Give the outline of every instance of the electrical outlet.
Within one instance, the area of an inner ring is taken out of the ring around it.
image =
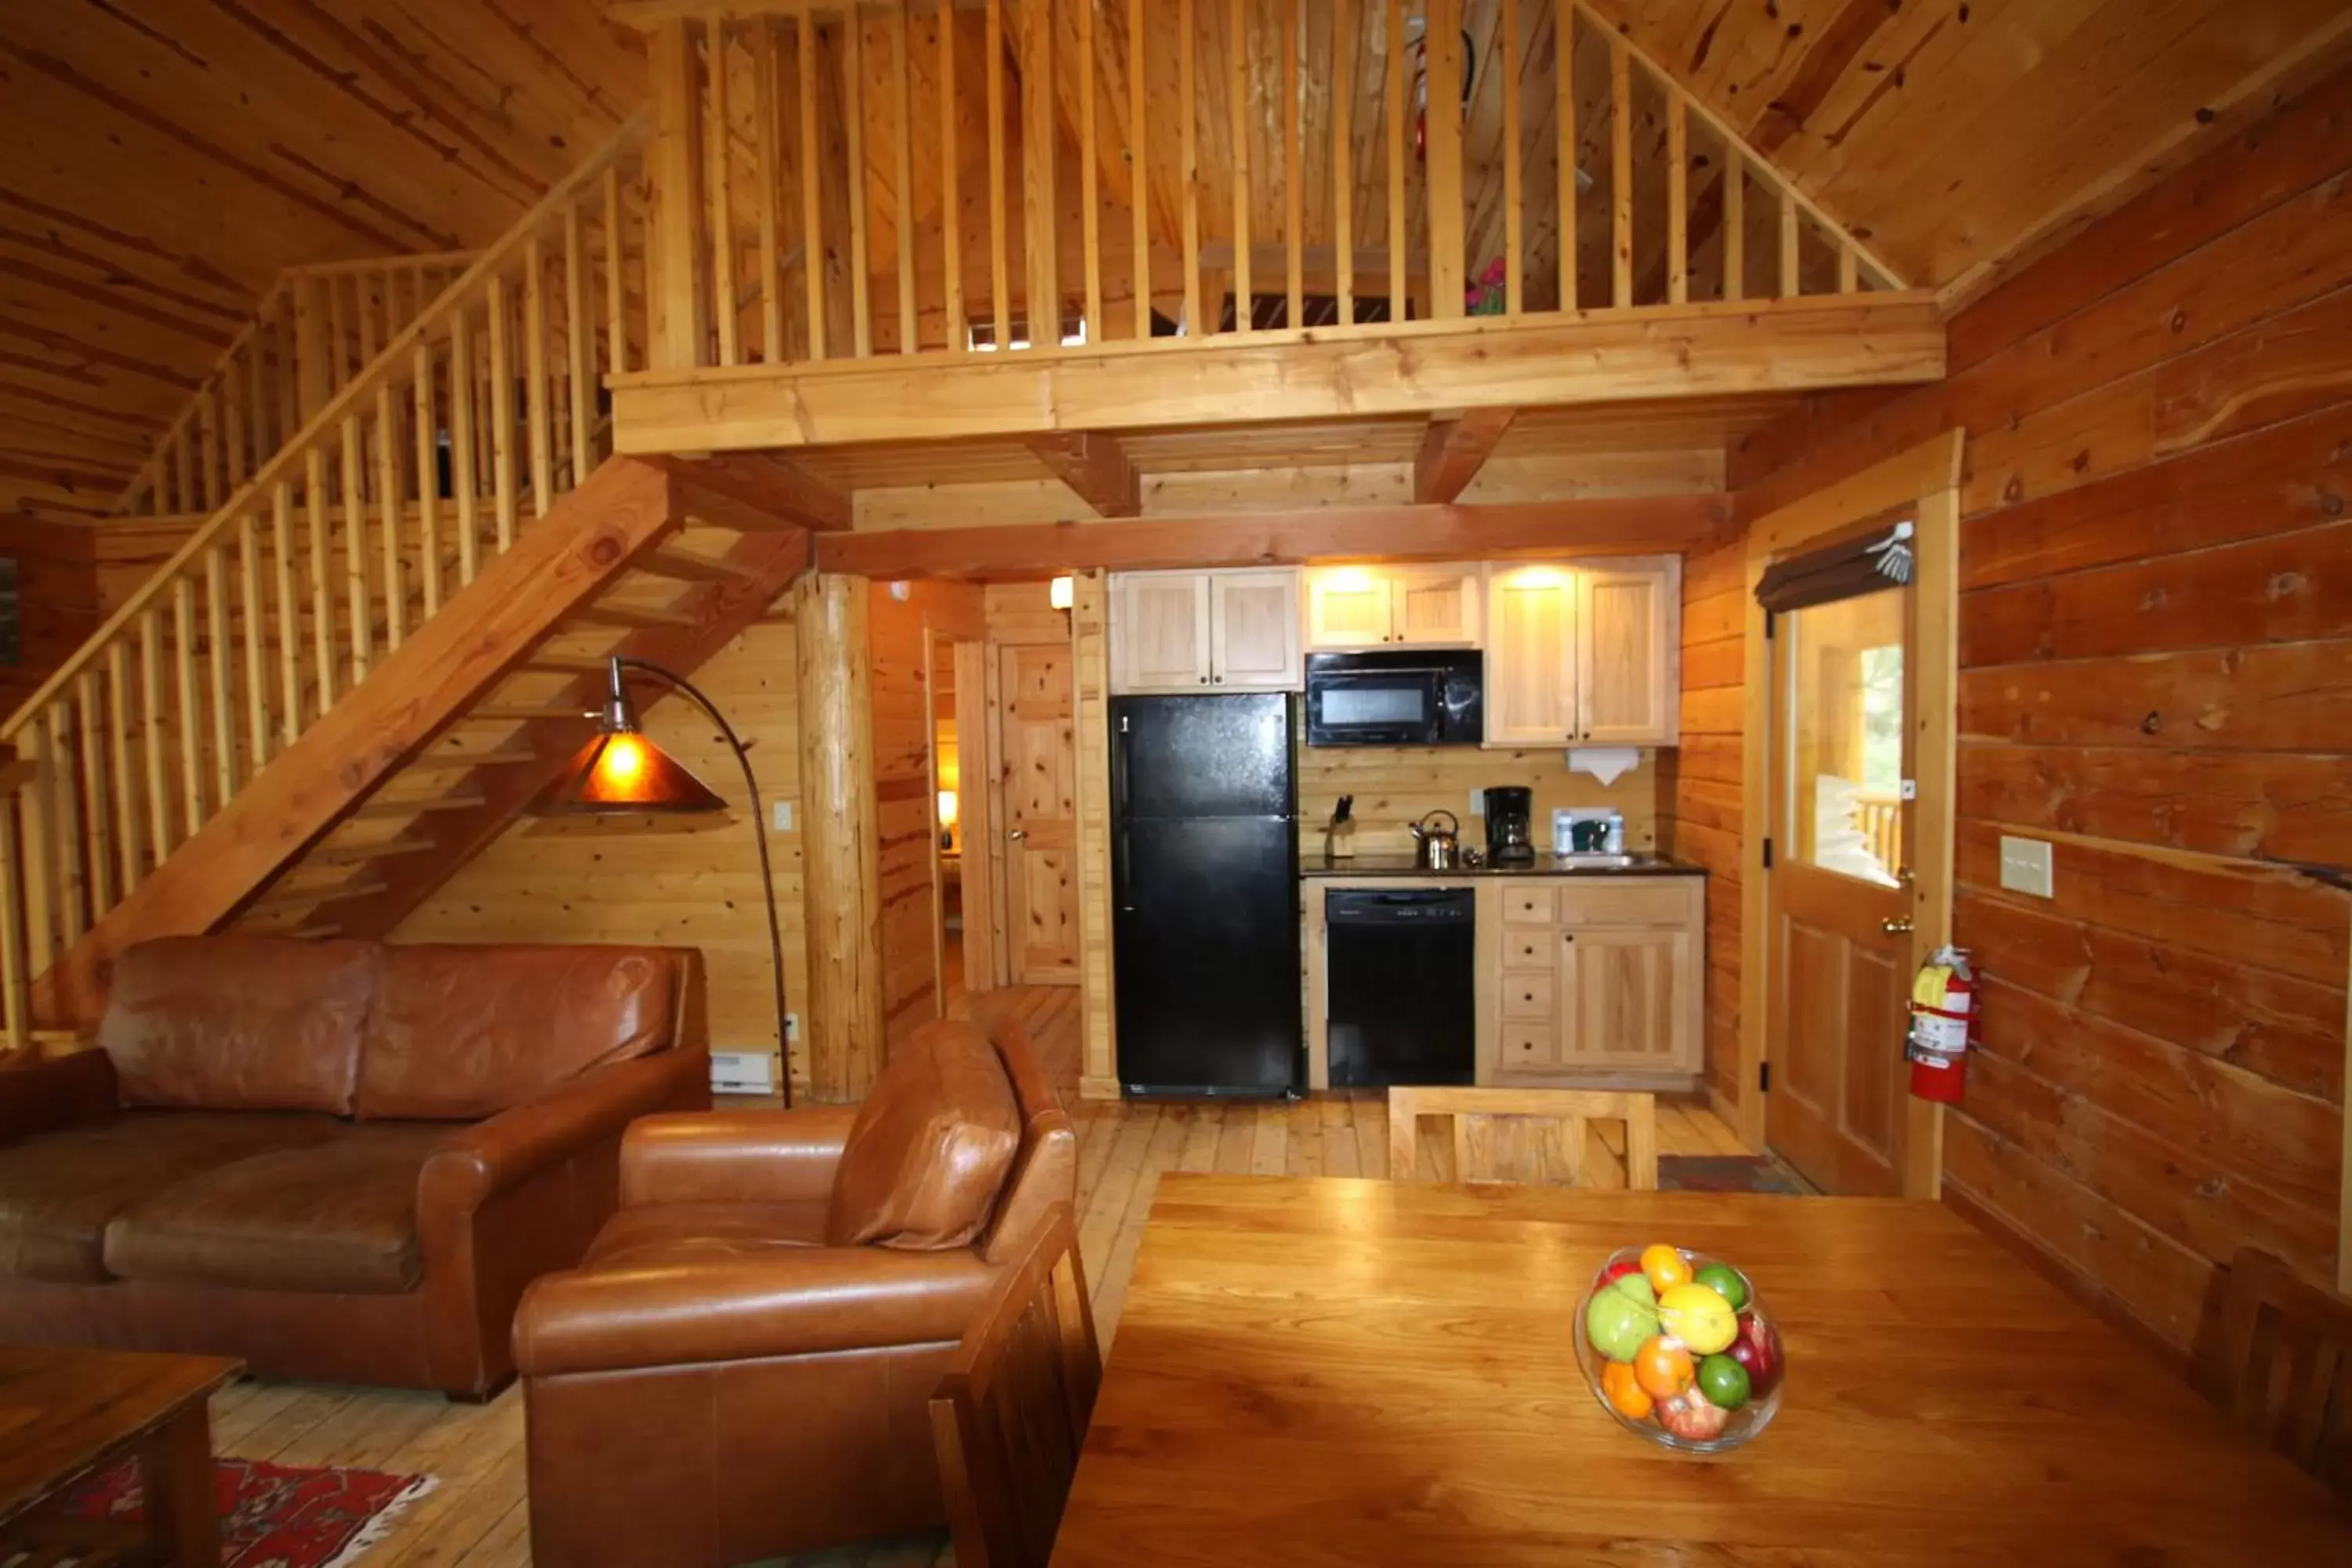
[[[792,803],[787,801],[775,801],[773,805],[773,828],[777,833],[786,833],[793,830],[793,808]]]
[[[1482,789],[1473,788],[1468,793],[1468,813],[1472,816],[1484,817],[1484,793]]]
[[[2053,898],[2053,846],[2048,842],[2004,835],[2000,839],[2000,885],[2004,889],[2044,899]]]

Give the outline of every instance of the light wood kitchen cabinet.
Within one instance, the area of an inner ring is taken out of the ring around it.
[[[1572,572],[1556,566],[1499,567],[1492,569],[1487,582],[1484,702],[1484,743],[1490,747],[1564,746],[1574,735],[1578,717],[1576,669],[1576,579]]]
[[[1293,690],[1303,685],[1298,574],[1295,570],[1252,570],[1118,574],[1112,577],[1110,613],[1111,687],[1114,693]]]
[[[1385,647],[1477,647],[1481,618],[1481,572],[1476,565],[1338,567],[1311,570],[1306,575],[1306,647],[1308,651],[1338,651]]]
[[[1498,1021],[1495,1052],[1481,1064],[1481,1081],[1517,1083],[1676,1085],[1701,1073],[1703,878],[1606,878],[1509,879],[1498,892],[1499,919],[1480,929],[1480,982],[1495,986]]]
[[[1665,557],[1604,563],[1490,566],[1486,581],[1486,744],[1491,748],[1563,746],[1570,744],[1671,745],[1678,740],[1679,559]]]

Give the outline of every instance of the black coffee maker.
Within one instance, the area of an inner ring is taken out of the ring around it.
[[[1495,786],[1483,791],[1486,835],[1486,853],[1489,865],[1505,866],[1531,864],[1536,857],[1531,834],[1532,790],[1524,786]]]

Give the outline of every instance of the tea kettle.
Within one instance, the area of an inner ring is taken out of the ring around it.
[[[1417,863],[1423,869],[1441,871],[1456,869],[1461,863],[1459,818],[1449,810],[1439,807],[1408,827],[1418,846]],[[1444,818],[1448,826],[1442,827],[1433,826],[1439,817]]]

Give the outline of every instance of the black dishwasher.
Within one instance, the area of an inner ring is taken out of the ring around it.
[[[1475,1077],[1474,895],[1469,888],[1334,889],[1326,894],[1327,1008],[1329,1081],[1333,1088],[1471,1084]]]

